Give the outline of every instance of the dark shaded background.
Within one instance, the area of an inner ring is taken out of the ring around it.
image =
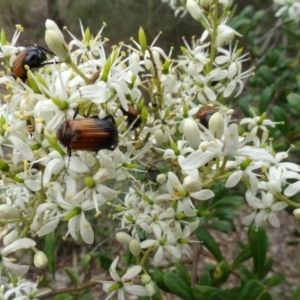
[[[200,37],[202,29],[197,22],[188,15],[181,17],[174,17],[174,11],[169,8],[168,4],[164,4],[159,0],[28,0],[24,1],[16,0],[0,0],[0,25],[5,31],[9,41],[15,29],[15,24],[21,24],[25,30],[18,42],[18,46],[28,46],[34,44],[45,46],[44,38],[45,26],[45,20],[49,18],[55,21],[60,27],[67,26],[69,30],[80,38],[80,29],[78,20],[80,19],[85,27],[90,27],[92,33],[96,34],[105,21],[107,25],[102,36],[108,37],[113,45],[121,41],[128,42],[130,37],[137,39],[138,28],[142,26],[145,30],[147,34],[149,44],[155,37],[159,31],[163,32],[157,44],[167,52],[172,45],[174,48],[174,54],[178,54],[180,50],[179,48],[182,43],[182,38],[184,35],[189,42],[191,36]],[[260,9],[271,6],[271,0],[261,2],[254,0],[252,1],[234,1],[237,11],[242,10],[245,5],[253,5]],[[66,40],[71,39],[65,33]]]

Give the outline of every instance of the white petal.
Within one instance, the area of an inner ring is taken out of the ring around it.
[[[269,212],[267,219],[268,217],[268,220],[272,226],[277,227],[277,228],[280,227],[280,222],[275,213],[271,212],[270,214]]]
[[[148,296],[148,292],[146,288],[138,285],[134,285],[128,284],[125,283],[124,285],[124,289],[129,293],[133,295],[144,296]]]
[[[12,252],[14,252],[18,250],[25,249],[32,247],[34,247],[36,244],[36,242],[28,238],[22,238],[15,241],[2,249],[1,254],[4,256]]]
[[[7,139],[11,141],[11,142],[14,146],[20,153],[23,157],[29,161],[33,161],[35,157],[30,147],[22,140],[18,137],[17,136],[9,135]]]
[[[24,265],[14,264],[5,259],[5,261],[3,258],[3,263],[14,275],[20,277],[18,276],[23,276],[28,271],[29,267],[30,266]]]
[[[225,184],[226,189],[227,188],[230,188],[236,186],[240,181],[242,177],[243,171],[239,170],[235,172],[230,175],[227,180]]]
[[[241,222],[242,220],[242,222],[245,226],[249,226],[253,221],[256,215],[256,211],[253,211],[250,215],[243,218],[242,218]]]
[[[201,151],[203,150],[197,150],[192,153],[186,158],[182,157],[184,156],[179,156],[178,159],[179,164],[182,170],[185,171],[190,171],[198,168],[206,164],[210,161],[215,157],[215,153],[209,151],[203,152]]]
[[[70,159],[69,164],[69,169],[75,172],[80,173],[84,173],[89,171],[89,169],[87,165],[81,160],[82,159],[76,156],[72,156]]]
[[[285,189],[284,194],[285,195],[289,197],[293,196],[299,192],[300,190],[300,181],[298,181],[290,185]]]
[[[94,240],[94,232],[90,224],[85,218],[84,213],[81,213],[80,222],[80,232],[81,236],[85,243],[90,244],[92,244]]]
[[[64,161],[60,158],[56,158],[58,159],[53,159],[49,162],[47,164],[44,173],[43,180],[43,184],[45,188],[49,183],[51,179],[51,176],[59,171],[63,167],[64,163]]]
[[[194,198],[200,200],[207,200],[213,197],[214,197],[215,194],[210,190],[209,189],[205,189],[198,192],[192,193],[190,195]]]
[[[130,268],[126,271],[126,272],[121,278],[122,281],[124,282],[131,279],[135,277],[141,272],[142,268],[141,266],[134,266]]]
[[[157,251],[155,255],[154,254],[153,265],[157,266],[162,260],[163,258],[163,247],[161,246],[159,246]]]

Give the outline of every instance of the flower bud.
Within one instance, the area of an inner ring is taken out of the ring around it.
[[[130,251],[134,256],[138,256],[140,254],[141,250],[140,244],[137,240],[133,239],[129,242],[129,249]]]
[[[274,195],[281,192],[281,188],[279,183],[277,182],[279,181],[274,180],[270,180],[270,181],[266,183],[266,188],[267,186],[268,191]]]
[[[133,238],[129,235],[126,233],[122,232],[118,232],[116,235],[116,239],[117,239],[119,243],[124,244],[129,244],[132,239],[133,241]]]
[[[150,297],[155,294],[155,289],[154,284],[151,278],[148,274],[144,274],[141,276],[141,280],[143,284],[147,290],[148,292],[148,296]]]
[[[140,26],[138,33],[139,45],[140,43],[142,53],[145,53],[147,45],[147,40],[145,32],[143,28],[141,27]]]
[[[239,147],[239,141],[238,128],[237,124],[232,123],[228,128],[225,134],[225,139],[224,146],[223,150],[224,156],[234,156]]]
[[[203,13],[200,7],[196,1],[194,0],[187,0],[186,7],[186,8],[193,18],[198,21],[202,19],[203,17]]]
[[[209,130],[213,136],[217,139],[219,139],[222,137],[224,130],[224,119],[222,115],[218,112],[216,112],[210,117],[208,126]]]
[[[162,184],[164,184],[166,182],[167,178],[165,174],[159,174],[156,178],[157,183]]]
[[[300,208],[298,208],[294,210],[293,213],[296,219],[299,220],[300,220]]]
[[[230,43],[233,39],[235,34],[241,36],[239,33],[230,27],[226,25],[219,25],[217,32],[216,45],[219,46],[223,46]]]
[[[185,119],[184,121],[183,128],[183,132],[185,137],[187,141],[189,146],[196,150],[199,146],[201,141],[200,136],[200,130],[198,125],[194,120],[190,119]]]
[[[20,214],[19,210],[17,208],[13,207],[10,205],[6,204],[2,204],[1,206],[0,204],[0,219],[11,219],[18,218]]]
[[[34,256],[34,266],[37,268],[42,269],[46,267],[48,263],[48,260],[44,252],[42,251],[37,251]]]
[[[46,25],[45,40],[45,41],[47,45],[51,50],[53,52],[58,56],[61,62],[64,62],[70,59],[70,54],[68,46],[65,41],[62,33],[58,27],[56,23],[51,20],[47,19],[45,25]]]
[[[189,175],[185,177],[183,181],[183,188],[187,191],[191,193],[199,191],[202,187],[202,185],[201,181],[197,178]]]
[[[164,134],[162,130],[159,129],[155,131],[154,135],[156,142],[160,145],[161,145],[165,142],[165,138]]]
[[[12,230],[11,232],[6,235],[5,236],[3,239],[3,245],[6,246],[10,244],[18,239],[19,234],[17,230]]]

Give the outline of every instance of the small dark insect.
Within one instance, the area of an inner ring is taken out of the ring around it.
[[[150,181],[157,183],[157,179],[156,181],[157,176],[161,173],[160,172],[155,166],[151,166],[151,167],[146,168],[147,174],[147,179]]]
[[[217,112],[217,109],[215,107],[207,105],[204,105],[198,110],[197,115],[200,120],[200,122],[204,127],[208,128],[209,121],[212,115]]]
[[[105,119],[101,119],[94,117],[96,118],[86,118],[67,121],[62,124],[59,128],[57,132],[57,137],[61,144],[68,148],[68,154],[70,157],[72,149],[73,150],[94,151],[98,151],[102,149],[114,150],[118,144],[118,132],[117,128],[114,123],[109,121]]]
[[[42,47],[38,46],[29,46],[18,54],[14,61],[11,69],[12,73],[15,78],[19,78],[24,81],[27,79],[27,71],[24,66],[27,65],[32,69],[39,68],[47,64],[49,64],[53,62],[45,63],[47,59],[45,52],[47,52],[52,55],[55,55],[52,52]]]
[[[128,127],[130,127],[133,129],[135,129],[139,127],[142,121],[140,116],[137,110],[131,105],[128,106],[128,111],[124,110],[125,109],[121,107],[121,111],[122,111],[124,116],[127,116]]]
[[[30,134],[31,136],[33,132],[34,132],[35,128],[34,122],[34,118],[30,117],[32,118],[27,119],[26,122],[26,126],[27,130]]]

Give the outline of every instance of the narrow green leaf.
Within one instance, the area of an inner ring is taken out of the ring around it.
[[[222,295],[223,291],[218,288],[214,287],[206,286],[202,286],[198,285],[194,287],[192,291],[193,293],[193,297],[198,300],[209,300],[209,297],[213,294],[215,294]]]
[[[266,255],[268,247],[267,236],[265,229],[261,227],[256,228],[253,226],[249,228],[248,234],[248,238],[252,256],[253,257],[254,267],[254,272],[256,276],[261,280],[266,260]]]
[[[245,199],[241,196],[230,196],[228,197],[224,197],[220,200],[213,203],[209,208],[211,209],[219,207],[237,207],[237,208],[241,206],[244,200]]]
[[[279,274],[274,274],[272,277],[268,278],[263,281],[263,284],[270,287],[279,285],[280,284],[286,281],[286,276],[283,274],[277,273]]]
[[[222,260],[216,267],[215,271],[213,275],[213,279],[212,284],[214,286],[219,286],[226,282],[230,274],[230,267],[227,261],[226,260]]]
[[[231,232],[233,229],[233,224],[228,221],[216,220],[218,221],[213,221],[209,226],[214,229],[225,233]]]
[[[100,264],[101,268],[106,269],[104,270],[109,270],[110,267],[113,261],[110,256],[107,255],[103,253],[97,252],[96,251],[93,255],[99,259]]]
[[[152,279],[157,285],[158,287],[167,292],[171,293],[170,289],[169,289],[164,280],[164,276],[165,274],[162,270],[158,268],[154,268],[154,272],[152,273],[150,273],[150,275]]]
[[[176,295],[185,300],[195,300],[192,294],[192,290],[190,286],[183,280],[173,273],[168,273],[164,275],[164,280],[169,289],[173,292],[172,293]]]
[[[88,253],[86,256],[85,254],[83,258],[82,259],[82,263],[81,261],[83,271],[85,272],[87,271],[90,264],[91,257]]]
[[[300,72],[296,77],[298,88],[300,91]]]
[[[266,260],[264,266],[263,271],[261,275],[261,278],[265,278],[271,270],[273,265],[273,261],[272,257],[268,256],[267,255]]]
[[[177,263],[175,266],[176,269],[175,270],[176,275],[183,280],[188,284],[190,284],[190,275],[189,271],[182,265],[183,264]]]
[[[75,277],[74,272],[71,271],[67,268],[64,269],[64,270],[66,274],[70,279],[73,285],[77,287],[78,285],[78,280],[76,276]]]
[[[272,109],[273,117],[274,117],[274,121],[279,122],[281,122],[282,123],[275,126],[286,136],[288,135],[290,126],[289,118],[286,111],[282,108],[278,106],[274,106]]]
[[[214,211],[215,216],[221,220],[232,220],[234,217],[234,211],[233,213],[232,209],[221,207],[220,208],[216,208]]]
[[[218,245],[215,240],[209,232],[202,226],[200,226],[196,229],[195,234],[200,241],[202,241],[204,246],[213,254],[218,261],[222,261],[223,259],[223,257]]]
[[[257,279],[257,278],[253,272],[249,270],[246,266],[241,265],[237,267],[238,271],[239,271],[242,285],[244,285],[248,282],[253,279]]]
[[[251,258],[252,254],[251,256],[251,250],[249,245],[248,245],[244,247],[235,259],[232,264],[232,268],[236,268],[234,267],[241,263]]]
[[[246,300],[244,299],[251,300],[256,300],[260,299],[260,297],[265,291],[263,284],[256,280],[251,280],[247,282],[242,289],[237,300]]]
[[[293,294],[293,296],[292,300],[300,300],[300,282],[299,282]]]
[[[210,295],[209,300],[222,300],[225,299],[218,294],[214,293]]]
[[[264,65],[263,65],[257,70],[256,75],[259,76],[265,80],[268,84],[273,83],[273,73],[269,67],[270,66]]]
[[[52,276],[53,280],[55,280],[55,248],[56,250],[55,236],[54,232],[52,232],[47,235],[46,234],[45,243],[45,253],[48,259],[48,269],[50,273]]]
[[[290,105],[299,113],[300,113],[300,94],[292,93],[291,93],[287,95],[287,100]]]
[[[207,286],[211,286],[211,281],[212,281],[210,273],[208,270],[205,270],[202,274],[200,278],[199,285]]]
[[[273,98],[274,90],[274,89],[269,86],[265,88],[262,93],[259,105],[259,110],[260,114],[261,114],[267,111],[268,106],[271,102]]]

